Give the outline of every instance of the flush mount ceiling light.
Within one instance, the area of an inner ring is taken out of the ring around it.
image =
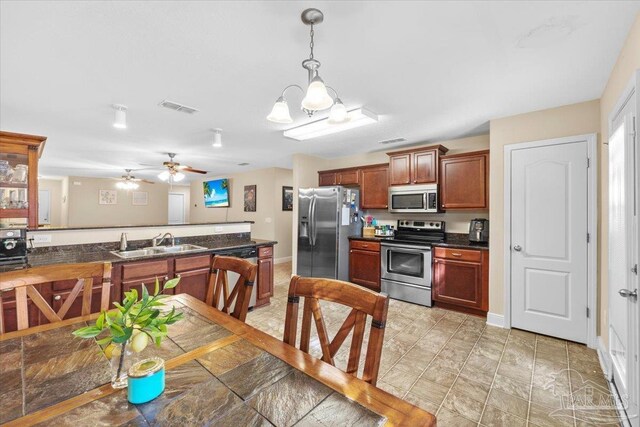
[[[331,123],[331,117],[313,122],[284,131],[284,136],[293,139],[301,141],[331,134],[378,122],[378,116],[365,108],[360,108],[346,113],[346,119],[339,123]]]
[[[222,129],[216,128],[217,129],[213,129],[212,146],[216,148],[221,148],[222,146]]]
[[[308,71],[308,85],[306,93],[301,86],[295,84],[287,86],[282,92],[281,96],[277,99],[272,109],[271,113],[267,116],[267,120],[275,123],[288,124],[293,122],[285,96],[287,90],[295,87],[305,94],[301,104],[301,108],[310,118],[316,111],[325,110],[331,108],[330,114],[331,124],[343,123],[347,118],[346,109],[335,90],[324,83],[318,72],[320,66],[320,62],[314,58],[314,26],[323,22],[324,17],[322,11],[312,8],[302,11],[301,18],[303,23],[310,26],[310,57],[302,62],[302,67]],[[327,89],[331,90],[334,94],[334,99],[330,96]]]
[[[115,119],[113,125],[114,127],[119,129],[123,129],[127,128],[126,115],[127,107],[123,105],[114,105],[112,106],[115,110]]]

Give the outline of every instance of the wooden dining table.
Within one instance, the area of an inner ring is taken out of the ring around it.
[[[182,294],[169,297],[165,302],[184,312],[184,319],[169,328],[169,334],[160,347],[150,345],[141,354],[143,358],[157,356],[165,359],[166,389],[160,396],[151,402],[135,405],[128,403],[126,389],[111,388],[109,363],[97,342],[73,337],[71,332],[97,318],[96,314],[0,335],[0,423],[9,426],[48,425],[98,426],[199,425],[242,426],[248,425],[309,426],[385,425],[436,426],[436,421],[433,415],[417,407],[303,352],[188,295]]]

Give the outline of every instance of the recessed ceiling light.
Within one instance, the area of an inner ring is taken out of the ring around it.
[[[298,140],[305,140],[318,137],[340,132],[370,124],[378,122],[378,116],[365,108],[360,108],[348,112],[348,116],[347,120],[340,123],[333,123],[327,118],[300,126],[284,131],[284,136],[290,138]]]

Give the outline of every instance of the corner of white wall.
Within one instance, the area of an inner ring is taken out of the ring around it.
[[[487,312],[487,318],[486,323],[487,325],[496,327],[505,328],[505,322],[504,315],[489,312],[488,314]]]

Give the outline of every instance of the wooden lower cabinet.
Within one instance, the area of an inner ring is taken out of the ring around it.
[[[173,261],[174,265],[174,276],[181,278],[175,290],[175,294],[186,293],[202,301],[205,301],[211,265],[211,255],[199,255],[195,256],[177,258]]]
[[[350,240],[349,269],[349,281],[356,284],[363,286],[378,292],[380,291],[380,278],[381,274],[380,259],[380,243],[366,240]]]
[[[256,303],[254,307],[255,308],[269,304],[270,299],[273,295],[274,286],[273,285],[273,272],[274,268],[273,253],[273,246],[258,247],[258,264],[256,298]]]
[[[17,331],[17,313],[15,299],[15,291],[11,290],[2,293],[2,307],[4,319],[4,328],[5,332]],[[29,326],[36,326],[41,324],[48,323],[47,319],[28,297],[27,308],[28,306],[28,318]],[[42,291],[42,285],[37,285],[36,287],[46,301],[51,305],[51,294]]]
[[[433,269],[433,298],[437,306],[454,309],[460,311],[485,316],[488,310],[488,250],[476,250],[441,248],[434,248]]]

